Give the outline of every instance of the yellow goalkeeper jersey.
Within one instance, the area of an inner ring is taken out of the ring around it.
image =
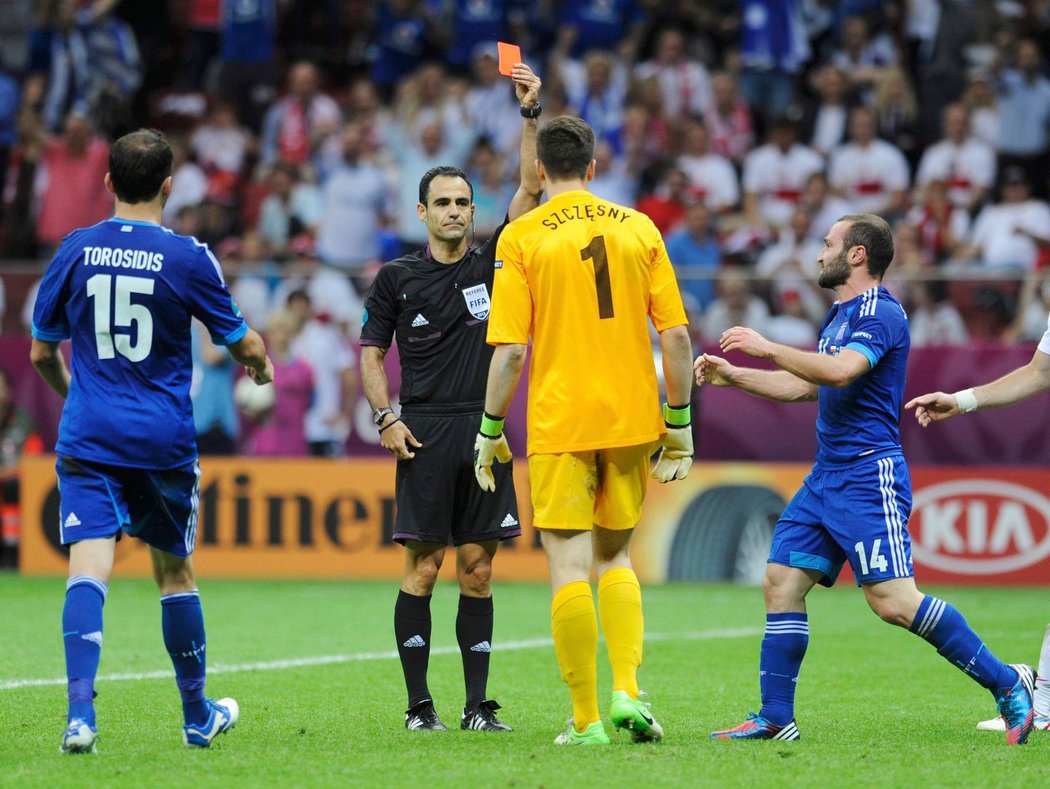
[[[648,321],[659,331],[688,323],[678,287],[660,232],[644,213],[599,199],[584,189],[559,194],[505,227],[497,244],[493,295],[486,339],[491,345],[532,343],[528,401],[528,454],[549,454],[635,445],[657,440],[665,433]]]

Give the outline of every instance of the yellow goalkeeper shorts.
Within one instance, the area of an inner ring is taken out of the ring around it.
[[[640,519],[654,445],[649,443],[643,445],[557,454],[536,454],[529,457],[529,478],[534,515],[533,522],[537,529],[590,530],[594,524],[607,529],[620,530],[633,528]]]

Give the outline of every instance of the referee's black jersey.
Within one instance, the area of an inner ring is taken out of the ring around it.
[[[402,407],[411,410],[413,406],[458,406],[454,410],[483,410],[489,365],[493,350],[486,342],[487,320],[490,308],[496,244],[506,220],[488,241],[477,247],[470,247],[462,259],[452,265],[434,261],[427,247],[388,262],[380,268],[366,299],[359,344],[389,348],[396,334],[401,370],[399,400]]]

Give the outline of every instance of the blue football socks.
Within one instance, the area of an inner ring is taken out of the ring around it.
[[[69,707],[67,722],[77,718],[83,720],[95,726],[94,685],[100,660],[103,624],[103,607],[108,589],[107,583],[92,577],[80,575],[68,579],[62,620],[66,662]]]
[[[956,609],[944,601],[926,594],[920,605],[910,629],[935,647],[937,652],[955,665],[977,682],[994,693],[1003,689],[1012,687],[1017,681],[1016,671],[1001,661],[989,650]]]
[[[162,627],[165,645],[171,658],[182,700],[185,724],[198,724],[207,720],[209,713],[205,700],[205,686],[206,666],[204,621],[198,591],[162,595]]]
[[[794,717],[794,700],[797,677],[808,646],[809,635],[808,616],[805,612],[767,613],[765,635],[761,645],[760,662],[760,685],[762,702],[761,717],[778,726],[787,725]]]

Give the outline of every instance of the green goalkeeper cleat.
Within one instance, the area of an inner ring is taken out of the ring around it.
[[[598,721],[591,724],[582,732],[577,732],[571,718],[567,730],[559,735],[553,742],[558,745],[608,745],[612,743],[605,731],[602,721]]]
[[[648,704],[631,698],[626,691],[620,690],[613,692],[611,707],[611,719],[617,729],[625,729],[630,730],[634,743],[659,741],[664,735],[662,727],[655,720],[650,713]]]

